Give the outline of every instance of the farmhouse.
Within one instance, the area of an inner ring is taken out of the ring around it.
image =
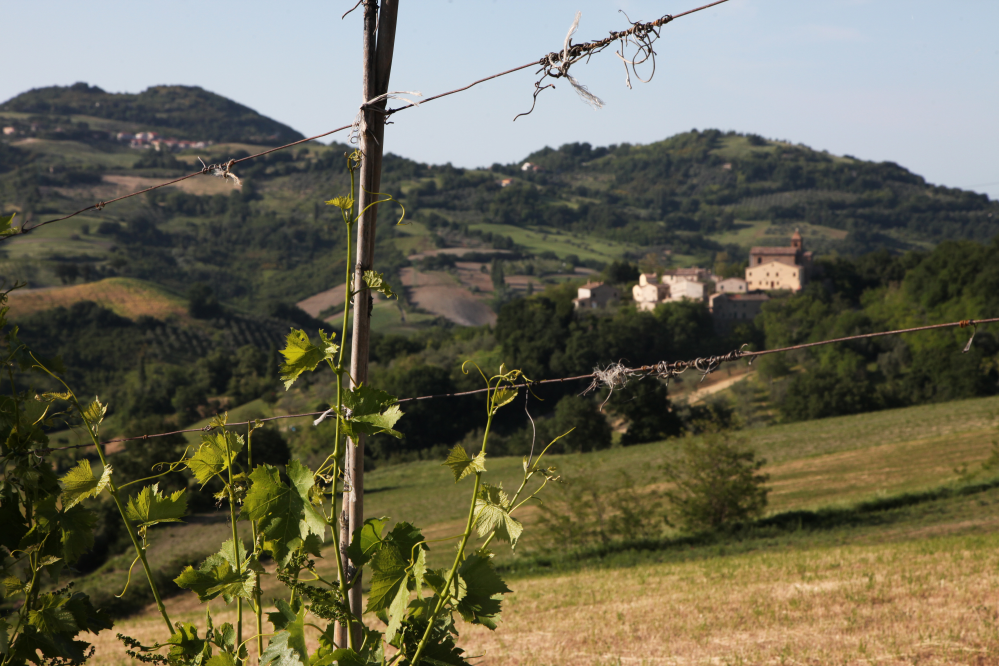
[[[811,277],[813,253],[804,249],[804,243],[800,232],[796,230],[791,239],[791,245],[787,247],[753,247],[750,252],[750,260],[746,272],[747,291],[766,290],[783,290],[800,291]]]
[[[642,273],[639,278],[639,283],[632,288],[633,297],[640,311],[650,311],[655,309],[656,305],[667,300],[670,295],[670,290],[669,286],[660,283],[655,273]]]
[[[574,305],[576,309],[591,309],[602,308],[610,303],[615,302],[619,299],[619,293],[617,289],[601,282],[591,282],[585,284],[578,288],[578,293],[577,298],[573,300]]]
[[[748,292],[748,288],[746,280],[739,278],[728,278],[717,282],[715,287],[717,292],[722,293],[744,294]]]

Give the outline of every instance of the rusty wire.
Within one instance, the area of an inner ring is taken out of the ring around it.
[[[623,387],[629,378],[654,376],[667,381],[692,368],[702,374],[702,379],[726,363],[748,359],[750,364],[758,357],[771,354],[788,352],[820,346],[895,335],[951,328],[973,328],[972,336],[961,352],[969,351],[978,324],[999,323],[999,318],[975,319],[855,335],[759,351],[746,351],[741,348],[724,354],[677,361],[662,361],[658,363],[628,368],[620,364],[613,364],[604,369],[595,369],[592,373],[567,377],[539,380],[529,380],[509,386],[516,389],[529,388],[541,385],[586,380],[592,381],[582,394],[604,387],[612,389]],[[168,432],[113,439],[101,442],[102,446],[107,444],[139,441],[179,434],[212,431],[212,425]],[[491,387],[460,392],[446,393],[399,399],[396,404],[434,399],[458,397],[480,394],[496,389]],[[298,414],[283,415],[227,424],[226,427],[246,425],[286,419],[312,417],[324,414],[324,410]],[[60,447],[32,449],[35,454],[44,455],[51,452],[90,447],[94,444],[80,444]]]
[[[540,78],[536,81],[531,110],[514,116],[514,120],[533,112],[539,93],[548,88],[554,88],[553,84],[543,85],[546,79],[566,79],[584,101],[598,108],[604,103],[570,74],[570,67],[581,60],[590,58],[616,42],[620,42],[620,51],[614,53],[624,62],[627,88],[631,89],[631,73],[640,81],[647,83],[654,77],[656,53],[653,46],[660,37],[660,28],[676,19],[724,3],[728,0],[716,1],[676,15],[667,14],[654,21],[648,22],[632,21],[625,15],[632,27],[622,31],[613,31],[605,38],[573,45],[571,38],[577,28],[580,18],[579,12],[566,37],[562,50],[550,52],[538,61]],[[652,70],[647,79],[641,78],[636,68],[650,61]],[[635,52],[630,58],[625,55],[629,46],[634,46]]]

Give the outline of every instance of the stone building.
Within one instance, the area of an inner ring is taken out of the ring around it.
[[[681,282],[697,282],[704,283],[716,281],[717,276],[712,275],[710,270],[695,266],[687,268],[678,268],[665,271],[662,275],[661,283],[671,285]]]
[[[669,285],[669,294],[668,301],[675,302],[685,300],[704,301],[705,297],[708,292],[708,285],[703,282],[684,280],[679,280]]]
[[[800,233],[797,229],[791,239],[791,245],[786,247],[753,247],[750,252],[750,260],[746,272],[747,291],[768,290],[783,290],[800,291],[811,277],[813,253],[804,249],[804,242]]]
[[[575,309],[591,309],[602,308],[610,303],[618,301],[620,297],[617,289],[601,282],[591,282],[585,284],[578,288],[577,298],[573,300]]]
[[[643,272],[639,278],[639,284],[633,286],[632,291],[633,297],[640,311],[653,311],[658,304],[664,302],[669,298],[670,292],[670,287],[660,283],[658,278],[655,273],[648,274]]]
[[[727,293],[744,294],[748,292],[748,288],[746,279],[734,277],[721,280],[718,281],[715,286],[716,292],[723,293]]]

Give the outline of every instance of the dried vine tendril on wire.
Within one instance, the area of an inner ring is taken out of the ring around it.
[[[666,15],[655,21],[645,23],[632,21],[625,15],[632,27],[626,30],[612,32],[604,39],[573,45],[571,38],[577,29],[581,15],[578,11],[565,39],[562,51],[550,53],[540,59],[538,72],[541,76],[535,84],[531,109],[527,112],[519,114],[513,120],[533,112],[539,92],[548,88],[554,88],[554,84],[543,85],[546,79],[566,79],[581,98],[595,108],[602,108],[605,103],[569,73],[570,67],[584,58],[588,60],[591,56],[600,52],[615,42],[620,42],[620,50],[614,53],[623,61],[626,71],[626,85],[631,88],[631,74],[646,84],[654,77],[656,53],[653,46],[660,36],[659,28],[673,20],[673,16]],[[651,61],[652,70],[646,79],[637,73],[637,67]],[[625,55],[629,46],[634,46],[636,50],[630,58]]]

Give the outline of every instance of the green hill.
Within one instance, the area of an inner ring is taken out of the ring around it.
[[[34,89],[0,104],[0,111],[14,112],[36,116],[86,116],[135,124],[145,128],[171,132],[179,138],[220,142],[236,142],[278,145],[301,139],[302,135],[288,126],[261,115],[246,106],[196,86],[153,86],[138,94],[106,92],[100,88],[82,82],[66,87],[56,86]]]

